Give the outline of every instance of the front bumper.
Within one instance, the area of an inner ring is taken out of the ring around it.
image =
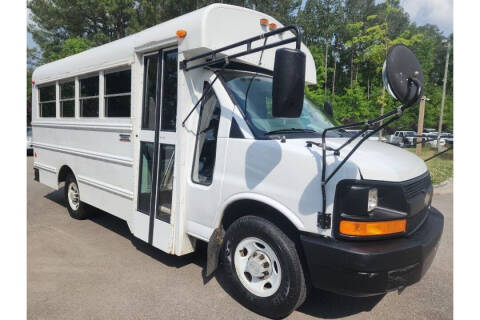
[[[330,238],[323,238],[306,234],[301,234],[301,240],[312,284],[316,288],[351,296],[363,296],[376,295],[403,288],[419,281],[428,269],[433,261],[443,229],[444,219],[442,214],[434,208],[429,208],[428,217],[420,228],[408,237],[384,240],[360,241],[347,241]]]

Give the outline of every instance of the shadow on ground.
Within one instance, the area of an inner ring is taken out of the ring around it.
[[[171,255],[153,247],[147,243],[134,237],[131,233],[126,222],[97,208],[91,207],[94,213],[89,220],[131,241],[137,250],[170,267],[180,268],[191,263],[198,265],[204,269],[206,265],[206,257],[207,247],[205,242],[197,241],[197,249],[194,253],[183,256],[177,256]],[[327,319],[334,319],[357,314],[361,312],[370,311],[380,302],[384,295],[369,297],[358,298],[339,295],[319,290],[312,290],[309,295],[306,301],[297,311],[312,316]],[[236,300],[236,294],[228,284],[223,273],[220,269],[215,272],[214,276],[219,284],[232,298]],[[63,188],[45,195],[45,198],[65,207],[64,188]],[[213,277],[206,278],[202,270],[202,277],[205,284]],[[68,214],[66,209],[64,214]]]

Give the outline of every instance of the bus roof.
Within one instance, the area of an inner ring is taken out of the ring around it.
[[[260,24],[260,19],[265,18],[281,27],[282,25],[276,19],[260,12],[249,9],[231,5],[219,4],[213,4],[120,39],[53,62],[37,67],[32,76],[32,80],[38,85],[58,80],[65,79],[94,72],[132,64],[137,54],[153,51],[161,47],[178,45],[179,53],[183,53],[187,57],[222,47],[241,40],[269,31],[267,27]],[[306,53],[306,82],[310,84],[316,84],[316,70],[313,58],[307,47],[302,44],[302,51]],[[261,68],[273,70],[275,48],[264,51]],[[236,60],[249,64],[258,65],[261,52],[244,56]],[[269,38],[268,42],[288,38],[294,34],[290,33]],[[179,28],[187,31],[186,37],[182,39],[177,39],[176,32]],[[228,50],[227,54],[238,52],[247,48],[243,47]],[[258,41],[252,44],[252,48],[262,45],[264,41]],[[283,46],[293,48],[295,44],[291,43]]]

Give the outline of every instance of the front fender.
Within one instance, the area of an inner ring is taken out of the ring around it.
[[[238,193],[231,196],[226,199],[221,206],[215,219],[214,228],[218,228],[220,225],[224,215],[226,208],[237,201],[244,200],[252,200],[260,202],[265,204],[275,209],[284,215],[297,229],[301,231],[305,231],[304,225],[297,215],[281,203],[271,198],[261,194],[255,193],[245,192],[243,193]]]

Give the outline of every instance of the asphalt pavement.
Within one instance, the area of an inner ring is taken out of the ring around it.
[[[210,319],[257,319],[262,318],[240,305],[225,291],[221,273],[210,279],[203,278],[202,269],[205,264],[205,248],[187,256],[179,257],[169,255],[149,246],[131,235],[126,222],[99,210],[92,219],[80,221],[70,218],[64,204],[63,189],[55,191],[33,180],[33,158],[29,157],[27,163],[27,313],[28,319]],[[445,228],[435,260],[421,282],[407,288],[400,294],[392,292],[382,296],[363,298],[352,298],[314,290],[303,305],[288,318],[291,319],[451,319],[453,315],[453,203],[452,188],[445,187],[434,196],[433,205],[445,215]]]

